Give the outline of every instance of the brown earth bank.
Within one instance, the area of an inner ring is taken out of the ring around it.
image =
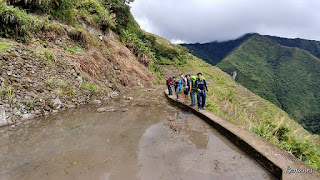
[[[60,35],[57,33],[43,33],[42,36],[35,37],[30,41],[29,45],[6,39],[0,39],[0,43],[8,47],[1,49],[0,64],[0,126],[21,122],[21,121],[57,112],[64,109],[78,106],[82,104],[93,103],[99,103],[113,98],[117,96],[122,92],[136,86],[146,87],[150,87],[157,78],[151,73],[147,67],[140,63],[136,56],[119,41],[115,37],[104,36],[101,42],[98,36],[88,33],[92,45],[87,45],[82,47],[80,42],[73,36]]]

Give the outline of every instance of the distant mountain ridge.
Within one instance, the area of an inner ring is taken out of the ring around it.
[[[254,33],[250,33],[243,36],[235,40],[220,42],[216,41],[207,43],[200,44],[202,43],[188,44],[180,44],[183,46],[187,47],[192,53],[194,55],[200,58],[213,65],[217,64],[221,61],[236,48],[242,43],[254,35]]]
[[[181,44],[190,50],[192,54],[201,58],[213,65],[215,65],[226,72],[237,71],[238,75],[236,81],[240,83],[255,93],[277,105],[285,111],[292,117],[310,131],[314,133],[320,133],[320,42],[316,41],[300,39],[291,39],[255,34],[248,34],[238,39],[224,42],[216,42],[201,44]]]

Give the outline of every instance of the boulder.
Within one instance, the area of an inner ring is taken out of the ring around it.
[[[71,109],[72,108],[76,108],[76,105],[72,104],[68,104],[67,107],[67,108]]]
[[[61,108],[61,104],[62,104],[58,96],[57,98],[55,98],[52,102],[53,106],[53,110],[54,108],[56,110]]]
[[[128,108],[124,108],[120,110],[123,112],[127,112],[128,110]]]
[[[101,100],[94,100],[93,99],[92,104],[101,104]]]
[[[26,114],[23,114],[22,116],[22,120],[27,120],[35,118],[35,115],[34,115],[30,113]]]
[[[98,108],[97,110],[99,113],[104,112],[115,112],[118,110],[113,107],[100,107],[102,108]]]
[[[3,126],[8,124],[7,119],[6,121],[6,116],[5,112],[4,107],[0,105],[0,126]]]

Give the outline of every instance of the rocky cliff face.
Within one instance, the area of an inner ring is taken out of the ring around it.
[[[34,38],[29,45],[6,39],[0,39],[1,47],[0,66],[0,107],[6,112],[0,116],[5,116],[0,125],[20,122],[20,121],[57,112],[66,108],[71,108],[88,103],[96,103],[113,98],[134,86],[148,87],[156,78],[147,68],[141,64],[131,52],[119,41],[106,36],[100,41],[98,35],[94,45],[82,48],[75,40],[67,36],[62,36],[52,33],[50,34],[45,34],[43,39]],[[95,34],[91,36],[95,39]]]

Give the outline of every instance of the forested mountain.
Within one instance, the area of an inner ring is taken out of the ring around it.
[[[236,40],[218,43],[217,42],[202,44],[195,44],[183,45],[189,48],[192,53],[199,57],[206,57],[210,58],[219,57],[225,57],[222,59],[209,59],[203,58],[208,62],[220,68],[226,72],[237,71],[238,75],[236,81],[240,83],[255,93],[275,104],[286,112],[297,121],[301,123],[305,128],[314,133],[320,133],[320,58],[320,42],[300,39],[291,39],[269,36],[264,36],[257,34],[249,34]],[[238,44],[238,46],[230,48],[225,46],[227,44]],[[220,51],[225,47],[229,53],[224,53],[227,51]]]
[[[198,43],[194,44],[180,44],[183,46],[187,47],[192,53],[194,55],[200,58],[213,65],[215,65],[221,61],[222,60],[236,48],[243,42],[249,38],[254,34],[247,34],[235,40],[233,40],[222,42],[215,41],[215,42],[206,43],[202,44]]]

